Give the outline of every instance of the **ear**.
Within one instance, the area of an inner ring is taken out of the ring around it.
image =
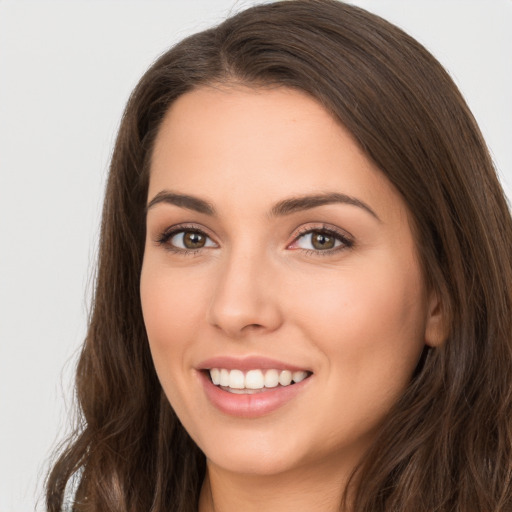
[[[427,346],[435,348],[441,346],[446,340],[448,336],[448,323],[447,313],[437,293],[433,291],[430,294],[428,305],[428,311],[425,330],[425,343]]]

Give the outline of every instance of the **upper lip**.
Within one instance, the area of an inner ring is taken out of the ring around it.
[[[270,358],[262,356],[232,357],[234,356],[217,356],[205,360],[199,363],[196,367],[200,370],[208,370],[213,368],[228,369],[228,370],[237,369],[243,371],[247,371],[255,369],[270,369],[296,371],[312,371],[307,368]]]

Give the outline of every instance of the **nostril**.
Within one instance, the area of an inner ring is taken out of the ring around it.
[[[263,326],[259,324],[250,324],[246,326],[241,330],[256,330],[262,328],[263,328]]]

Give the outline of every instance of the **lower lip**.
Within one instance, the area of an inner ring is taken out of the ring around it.
[[[311,376],[298,383],[292,385],[273,388],[253,394],[236,394],[225,391],[212,383],[205,371],[198,372],[206,394],[211,403],[224,414],[244,418],[254,418],[266,415],[271,413],[283,406],[304,390],[311,378]]]

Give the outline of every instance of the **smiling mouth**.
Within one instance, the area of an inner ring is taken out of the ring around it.
[[[287,387],[300,382],[310,377],[312,373],[308,371],[301,370],[297,371],[270,369],[263,370],[259,369],[253,369],[246,372],[237,369],[211,368],[206,372],[209,376],[212,383],[216,386],[225,391],[236,394],[248,394],[259,393],[281,387]]]

